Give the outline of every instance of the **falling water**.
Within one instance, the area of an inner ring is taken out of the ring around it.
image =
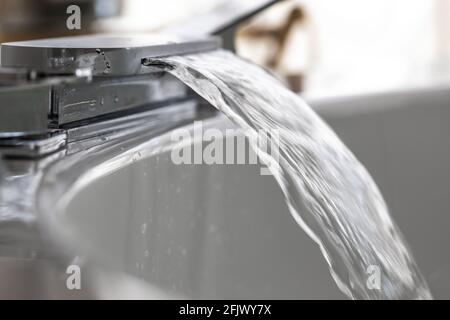
[[[352,299],[427,299],[431,297],[428,287],[398,229],[392,220],[381,194],[368,172],[330,128],[300,97],[287,89],[278,81],[262,69],[226,51],[220,50],[214,52],[149,60],[146,64],[165,68],[243,128],[252,142],[259,130],[279,132],[277,140],[272,142],[279,144],[278,165],[269,165],[284,194],[291,213],[295,220],[319,246],[330,268],[331,273],[339,288]],[[380,270],[380,287],[372,286],[368,282],[373,270]],[[253,144],[260,157],[266,161],[274,160],[264,150]]]

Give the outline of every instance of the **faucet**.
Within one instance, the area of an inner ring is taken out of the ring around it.
[[[67,243],[62,244],[62,239],[68,240],[71,234],[48,227],[57,215],[57,206],[52,199],[62,199],[68,189],[79,177],[79,168],[86,157],[92,157],[95,163],[106,163],[113,158],[130,156],[134,147],[159,141],[150,137],[158,137],[174,128],[214,115],[216,111],[204,112],[201,99],[176,78],[156,67],[146,66],[147,59],[164,56],[190,54],[224,48],[233,51],[233,35],[237,24],[275,2],[266,0],[231,1],[202,16],[167,29],[163,33],[143,35],[88,35],[3,43],[0,48],[0,231],[3,240],[0,252],[0,268],[6,263],[1,258],[7,257],[9,263],[39,266],[34,260],[52,261],[51,268],[45,271],[58,277],[65,272],[65,266],[70,265],[78,253]],[[42,281],[22,284],[30,277],[20,268],[9,268],[8,277],[16,287],[24,286],[18,292],[20,298],[28,296],[30,286],[42,299],[47,292],[51,293]],[[0,297],[15,295],[6,287],[0,293]],[[55,292],[59,296],[72,295],[64,287],[62,292]],[[64,232],[64,238],[57,237],[53,232]],[[155,145],[147,146],[145,150],[152,150]],[[68,176],[59,176],[62,171]]]
[[[276,2],[276,0],[253,0],[249,1],[228,1],[209,12],[166,29],[163,34],[131,35],[88,35],[2,43],[0,53],[0,154],[10,157],[40,157],[59,150],[70,143],[96,134],[109,133],[146,117],[151,110],[160,110],[164,107],[175,107],[190,111],[199,99],[185,86],[172,76],[154,67],[145,66],[146,59],[164,56],[189,54],[222,48],[233,50],[234,32],[238,24]]]

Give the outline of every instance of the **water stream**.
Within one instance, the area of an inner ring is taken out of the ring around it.
[[[148,64],[164,68],[182,81],[244,129],[251,141],[255,141],[260,130],[277,132],[278,139],[271,142],[277,144],[277,160],[257,144],[252,144],[262,160],[271,163],[270,170],[282,189],[292,216],[301,227],[319,246],[330,268],[331,273],[339,288],[350,297],[356,299],[430,299],[431,294],[398,228],[393,221],[381,194],[368,172],[325,122],[297,95],[287,89],[266,71],[224,50],[214,52],[149,60]]]

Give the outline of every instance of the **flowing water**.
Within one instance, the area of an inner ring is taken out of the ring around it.
[[[291,213],[295,220],[319,246],[330,268],[332,275],[340,289],[352,299],[431,299],[430,291],[398,229],[389,214],[388,209],[379,190],[367,171],[330,128],[300,97],[287,89],[277,80],[264,70],[226,51],[219,50],[214,52],[149,60],[147,64],[165,68],[243,128],[252,142],[260,130],[278,132],[278,138],[272,142],[278,144],[278,162],[269,166],[284,194]],[[252,144],[262,159],[269,163],[275,159],[256,144]]]

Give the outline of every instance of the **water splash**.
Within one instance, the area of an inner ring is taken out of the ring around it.
[[[430,291],[400,233],[390,216],[381,194],[368,172],[322,119],[297,95],[288,90],[279,82],[262,69],[235,56],[230,52],[219,50],[218,51],[187,56],[170,57],[151,60],[147,63],[165,68],[243,128],[251,141],[255,141],[258,130],[277,130],[279,136],[277,140],[279,162],[269,165],[284,194],[291,213],[297,222],[319,246],[330,268],[332,275],[340,289],[352,299],[431,299]],[[374,266],[380,270],[380,288],[374,288],[368,285],[369,277],[368,271]],[[274,159],[253,143],[256,150],[263,161],[269,162]]]

